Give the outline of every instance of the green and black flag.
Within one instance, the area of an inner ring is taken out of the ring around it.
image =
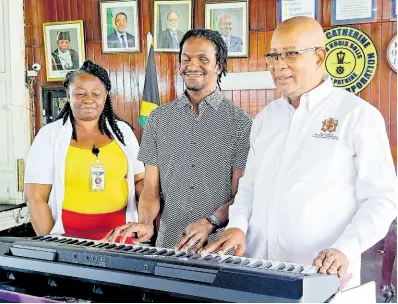
[[[115,27],[114,20],[111,7],[110,9],[109,7],[107,10],[107,34],[108,36],[114,33],[115,31]]]
[[[143,96],[141,104],[139,124],[144,128],[146,124],[148,117],[152,111],[160,105],[160,101],[158,87],[157,77],[153,46],[151,45],[149,53],[148,58],[145,75],[145,80],[144,85]]]

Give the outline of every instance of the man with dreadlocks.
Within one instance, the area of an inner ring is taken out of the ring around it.
[[[218,32],[196,28],[187,32],[182,39],[179,52],[180,71],[187,89],[183,95],[174,100],[155,109],[150,115],[143,135],[138,158],[146,164],[146,170],[144,187],[139,204],[139,221],[122,226],[109,236],[109,240],[113,240],[120,234],[123,239],[138,232],[138,241],[149,240],[154,231],[153,222],[160,210],[160,190],[163,194],[164,202],[156,245],[185,251],[192,248],[194,252],[201,248],[208,239],[212,240],[222,231],[221,227],[226,225],[228,218],[228,208],[232,203],[237,189],[239,178],[243,175],[249,148],[249,137],[252,121],[251,117],[224,97],[217,88],[226,72],[227,54],[227,46]]]
[[[136,195],[140,195],[143,186],[144,164],[136,159],[139,147],[131,127],[114,113],[110,96],[111,84],[106,70],[90,61],[86,61],[80,69],[68,73],[64,81],[64,87],[68,96],[68,100],[56,121],[43,127],[37,135],[27,155],[25,177],[25,193],[35,232],[39,235],[48,234],[63,234],[76,237],[95,239],[101,239],[112,229],[127,222],[137,221]]]

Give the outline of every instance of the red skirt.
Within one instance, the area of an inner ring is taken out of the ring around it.
[[[65,232],[65,236],[95,240],[99,240],[105,237],[109,232],[117,227],[124,225],[126,222],[126,208],[121,209],[121,210],[109,213],[101,214],[83,214],[70,211],[63,209],[62,212],[62,219]],[[132,243],[132,237],[128,237],[125,243]],[[120,242],[120,237],[117,237],[116,242]]]

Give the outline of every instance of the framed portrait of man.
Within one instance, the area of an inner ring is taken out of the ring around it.
[[[121,0],[117,1],[101,0],[100,5],[101,22],[102,44],[102,53],[131,53],[140,52],[140,36],[138,16],[139,5],[137,0]]]
[[[63,81],[68,72],[79,68],[85,60],[85,49],[84,40],[83,21],[79,20],[78,21],[56,22],[44,23],[43,26],[46,64],[46,69],[47,81]]]
[[[192,28],[192,0],[187,1],[185,0],[176,1],[160,0],[154,0],[154,14],[153,18],[154,22],[153,26],[154,38],[154,51],[163,52],[179,52],[181,39],[185,34],[188,31]]]
[[[207,1],[205,5],[205,28],[218,31],[227,45],[228,51],[228,57],[248,57],[249,24],[248,11],[248,0],[244,1],[224,1],[220,0],[216,1]]]

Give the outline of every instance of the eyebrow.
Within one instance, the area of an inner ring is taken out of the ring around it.
[[[197,56],[195,57],[203,56],[207,56],[205,57],[209,56],[205,53],[202,53],[194,55],[190,55],[186,53],[182,53],[182,55],[184,55],[188,57],[194,57]]]
[[[76,86],[74,90],[81,89],[86,90],[86,88],[79,86],[77,88]],[[95,87],[91,90],[101,90],[101,87],[97,86],[99,87]]]
[[[284,47],[283,50],[288,50],[286,51],[290,50],[293,50],[297,48],[293,46],[286,46],[288,47]],[[272,51],[278,51],[274,48],[269,49]]]

